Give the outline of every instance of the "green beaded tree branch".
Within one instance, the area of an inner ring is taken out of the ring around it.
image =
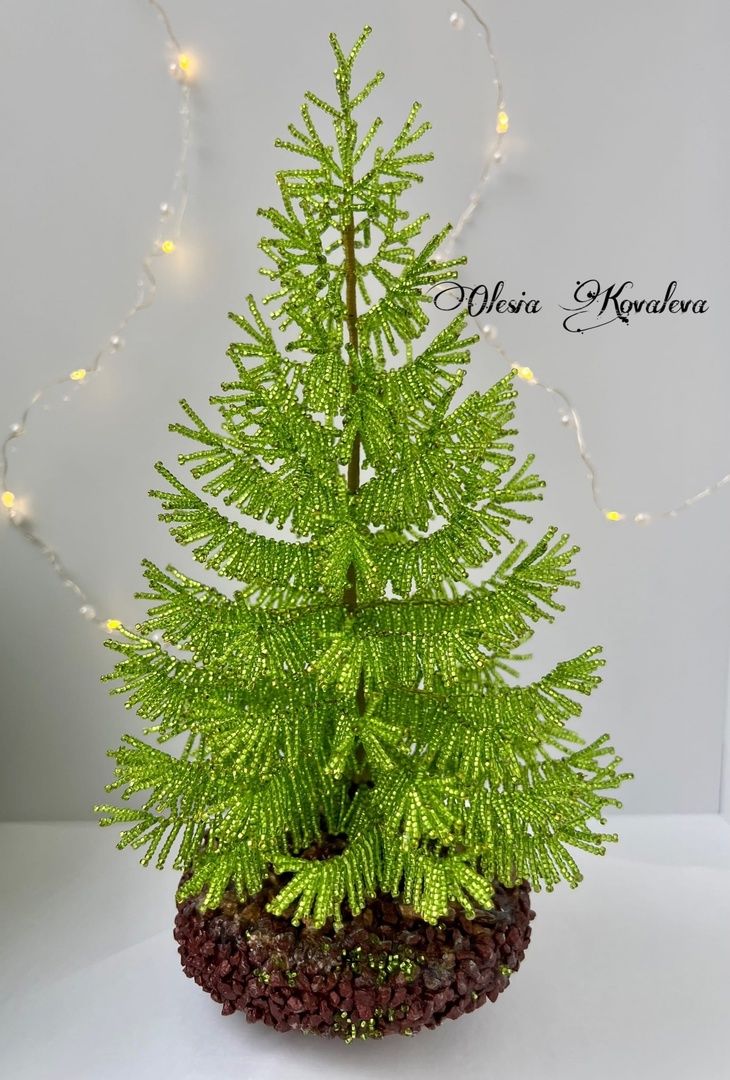
[[[476,337],[465,336],[465,315],[458,315],[418,353],[412,346],[428,326],[427,287],[466,260],[436,260],[446,228],[416,249],[427,215],[411,220],[398,203],[433,155],[412,149],[427,129],[415,104],[390,148],[374,147],[379,118],[361,136],[354,113],[384,77],[379,73],[356,93],[351,87],[352,66],[370,31],[366,28],[347,56],[334,36],[336,105],[308,93],[297,125],[277,145],[303,160],[277,176],[283,206],[260,211],[275,233],[260,242],[274,290],[265,299],[269,321],[250,295],[247,316],[231,315],[246,339],[228,348],[237,376],[212,400],[222,419],[213,429],[183,401],[186,420],[171,427],[196,447],[180,457],[204,492],[248,518],[290,528],[291,540],[266,537],[197,495],[162,465],[161,518],[201,565],[241,585],[230,597],[177,571],[145,564],[149,618],[106,643],[125,657],[112,673],[158,743],[186,735],[178,755],[129,735],[116,751],[115,789],[138,806],[101,806],[102,824],[129,823],[118,845],[144,849],[143,861],[163,866],[175,847],[175,867],[192,872],[179,895],[204,894],[206,907],[216,906],[231,882],[242,897],[257,891],[270,870],[291,875],[270,909],[316,925],[341,920],[343,900],[354,914],[378,891],[392,893],[433,923],[454,903],[490,907],[494,879],[509,885],[527,877],[535,888],[582,877],[568,847],[599,853],[613,837],[588,825],[618,800],[605,795],[626,779],[605,735],[588,745],[566,725],[582,711],[573,695],[590,693],[599,682],[599,648],[590,649],[527,686],[514,685],[515,663],[537,620],[553,620],[559,588],[577,585],[569,562],[576,550],[552,528],[531,548],[511,534],[512,523],[531,521],[519,507],[542,496],[530,459],[516,468],[511,442],[515,394],[509,377],[453,406]],[[342,853],[316,860],[302,854],[324,836],[345,835]],[[335,141],[327,143],[313,121],[313,110],[323,114]],[[496,567],[477,585],[468,576],[491,559]]]

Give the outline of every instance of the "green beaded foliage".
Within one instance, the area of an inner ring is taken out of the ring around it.
[[[413,148],[427,129],[415,104],[390,148],[376,147],[377,119],[361,135],[354,114],[383,77],[380,72],[358,92],[351,87],[352,66],[369,33],[367,27],[347,56],[334,36],[336,103],[307,94],[300,121],[278,145],[302,160],[277,175],[282,206],[261,211],[274,233],[260,243],[274,290],[234,319],[244,338],[227,350],[237,373],[211,401],[221,418],[212,428],[184,401],[185,419],[171,428],[194,446],[178,460],[189,468],[199,494],[160,464],[162,519],[202,567],[238,584],[227,594],[176,571],[144,563],[149,619],[106,643],[124,657],[109,676],[147,724],[152,743],[127,735],[113,755],[123,806],[99,806],[103,824],[127,823],[119,844],[139,849],[160,868],[173,853],[177,870],[192,870],[181,895],[204,894],[207,907],[216,906],[231,881],[242,896],[257,891],[270,869],[291,875],[271,909],[317,925],[341,919],[343,900],[354,914],[379,890],[399,897],[432,923],[457,901],[469,912],[490,905],[495,877],[508,886],[527,877],[535,889],[581,878],[569,847],[599,854],[614,836],[590,828],[616,800],[606,795],[626,779],[606,735],[588,744],[568,726],[599,681],[600,649],[592,648],[527,686],[515,684],[515,664],[536,623],[563,609],[555,594],[576,583],[570,563],[576,549],[552,528],[531,547],[512,535],[514,523],[531,521],[523,506],[541,497],[542,481],[512,454],[514,391],[509,377],[454,404],[474,342],[460,314],[418,351],[413,345],[428,326],[428,287],[466,260],[435,258],[447,229],[416,246],[427,216],[411,219],[399,202],[431,156]],[[341,853],[317,860],[305,852],[327,833],[347,837]],[[272,538],[255,530],[256,520],[288,529],[289,538]],[[161,747],[182,736],[177,754]],[[472,572],[490,563],[477,584]],[[328,143],[313,117],[328,127]]]

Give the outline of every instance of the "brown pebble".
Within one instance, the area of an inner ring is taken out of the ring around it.
[[[372,991],[359,990],[354,991],[354,1001],[355,1009],[359,1018],[365,1020],[369,1020],[373,1017],[375,1009],[375,995]]]

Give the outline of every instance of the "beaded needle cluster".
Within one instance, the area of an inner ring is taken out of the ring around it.
[[[276,176],[282,205],[259,211],[273,233],[260,242],[272,291],[233,319],[243,338],[228,349],[236,374],[211,401],[220,418],[211,426],[187,402],[173,430],[193,445],[178,460],[192,475],[192,487],[159,463],[161,518],[202,568],[236,584],[226,592],[177,570],[144,563],[148,617],[133,630],[121,627],[107,643],[123,659],[108,676],[147,725],[143,738],[128,734],[112,754],[121,805],[100,806],[101,824],[124,823],[119,845],[143,849],[142,860],[191,872],[180,891],[213,908],[232,884],[241,896],[256,892],[271,869],[290,877],[269,908],[315,926],[342,919],[343,901],[356,914],[378,891],[396,896],[432,924],[456,902],[468,913],[491,906],[494,880],[510,885],[527,878],[536,889],[582,878],[569,848],[598,853],[615,837],[592,827],[617,800],[608,794],[627,778],[605,734],[589,744],[569,726],[599,681],[600,648],[591,648],[528,685],[517,684],[517,666],[536,624],[563,609],[556,594],[576,583],[568,538],[552,527],[531,546],[513,535],[514,525],[531,521],[524,506],[541,497],[542,482],[512,449],[515,396],[511,376],[455,402],[474,341],[461,314],[416,349],[428,325],[428,287],[466,260],[435,258],[449,228],[420,242],[427,215],[412,218],[400,202],[432,155],[415,148],[427,129],[415,103],[391,146],[378,145],[379,117],[362,130],[355,115],[384,77],[381,72],[354,90],[352,68],[371,30],[366,27],[348,55],[331,34],[336,63],[334,104],[307,92],[299,121],[278,144],[295,162]],[[303,852],[326,836],[342,837],[336,854],[312,859]],[[288,534],[269,536],[255,526],[262,521]]]

